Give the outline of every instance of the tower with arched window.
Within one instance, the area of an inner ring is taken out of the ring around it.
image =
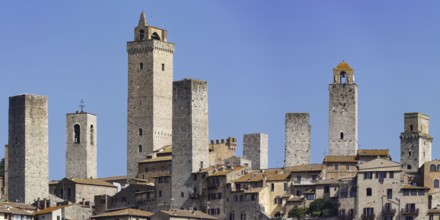
[[[160,28],[148,25],[143,11],[138,24],[134,30],[134,41],[127,42],[128,62],[128,91],[127,146],[127,172],[128,178],[132,178],[136,177],[138,170],[138,162],[144,160],[153,150],[167,145],[171,145],[172,139],[172,112],[173,66],[174,44],[167,42],[167,31]]]
[[[97,120],[96,115],[85,112],[77,112],[75,113],[70,113],[66,114],[66,178],[79,178],[83,179],[90,178],[97,178]]]
[[[333,83],[329,85],[329,126],[328,135],[329,155],[356,155],[358,147],[358,87],[354,80],[354,70],[345,62],[343,61],[333,69]]]

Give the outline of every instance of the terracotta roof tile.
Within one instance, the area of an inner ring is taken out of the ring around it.
[[[359,149],[358,152],[358,156],[389,156],[389,150],[387,149]]]
[[[290,167],[285,167],[286,172],[287,171],[294,172],[321,172],[323,168],[323,165],[321,164],[305,164],[303,165],[298,165]]]
[[[69,179],[72,181],[77,184],[90,185],[102,186],[109,187],[115,187],[116,189],[116,186],[108,182],[98,179]]]
[[[172,160],[172,156],[161,156],[163,157],[158,157],[150,159],[146,159],[139,162],[140,163],[152,163],[157,162],[170,161]]]
[[[246,174],[235,180],[232,182],[259,182],[263,180],[263,174],[261,173],[251,173],[253,172]]]
[[[323,162],[325,163],[334,162],[344,162],[357,163],[357,161],[356,156],[331,156],[329,155],[325,157]]]
[[[278,174],[267,176],[267,181],[282,181],[289,180],[289,178],[290,174],[288,173],[281,173],[283,174]]]
[[[146,211],[136,209],[126,208],[128,209],[124,209],[116,211],[108,212],[101,214],[93,216],[91,217],[94,218],[110,217],[117,216],[134,216],[149,217],[153,215],[154,213]]]

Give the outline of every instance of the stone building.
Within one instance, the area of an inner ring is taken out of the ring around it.
[[[153,220],[220,220],[219,218],[211,216],[207,214],[200,211],[192,210],[193,211],[188,210],[184,210],[173,209],[169,210],[163,210],[154,214],[151,218]]]
[[[135,34],[134,41],[127,42],[128,62],[128,111],[127,134],[127,172],[128,178],[134,178],[138,170],[138,162],[144,159],[150,153],[154,150],[166,145],[170,145],[172,141],[172,93],[174,44],[167,42],[167,31],[156,27],[147,25],[147,21],[143,12],[140,17],[138,25],[135,29],[134,34]]]
[[[173,89],[173,124],[172,177],[172,192],[173,204],[175,207],[192,208],[192,202],[189,197],[192,192],[191,181],[192,173],[199,171],[209,165],[208,112],[208,97],[207,82],[198,80],[186,79],[174,82]]]
[[[401,150],[400,162],[403,166],[405,172],[410,173],[416,173],[421,166],[426,162],[431,161],[432,149],[432,138],[429,133],[429,116],[421,113],[416,112],[414,113],[404,113],[404,133],[403,131],[400,136],[401,144],[400,152]]]
[[[9,128],[7,164],[8,164],[8,200],[16,202],[31,203],[38,199],[43,199],[49,197],[48,184],[48,106],[47,97],[44,96],[24,94],[15,96],[9,98]]]
[[[211,140],[209,147],[209,166],[218,165],[222,165],[224,164],[224,160],[231,157],[235,155],[235,151],[237,146],[237,142],[236,138],[230,137],[229,137],[225,140],[226,139],[216,140]]]
[[[368,162],[375,159],[380,158],[391,160],[391,157],[388,149],[358,149],[357,157],[357,161],[358,159],[359,163],[363,163]]]
[[[343,61],[338,66],[333,69],[333,83],[329,85],[329,127],[328,131],[329,137],[328,141],[329,149],[329,155],[356,155],[358,146],[358,87],[354,80],[354,71],[347,63]]]
[[[138,163],[138,171],[137,178],[147,180],[147,182],[152,183],[154,182],[154,178],[158,176],[167,175],[171,175],[172,169],[172,146],[166,146],[161,148],[154,151],[143,160]]]
[[[325,156],[323,162],[325,170],[325,179],[330,179],[337,180],[342,177],[352,177],[356,175],[357,173],[357,168],[358,162],[356,158],[356,156]]]
[[[34,213],[35,217],[35,220],[59,220],[63,219],[82,220],[88,220],[92,213],[89,207],[85,207],[77,204],[67,204],[69,205],[64,205],[49,207],[47,208]]]
[[[268,167],[268,135],[263,133],[257,133],[253,134],[245,134],[243,137],[243,157],[250,160],[251,162],[251,168],[254,170],[267,169]]]
[[[97,177],[97,124],[96,115],[84,112],[77,112],[75,113],[66,114],[66,178],[75,178],[84,179]]]
[[[288,167],[297,165],[308,164],[310,163],[310,143],[311,133],[310,135],[311,126],[309,120],[309,113],[286,113],[285,118],[285,155],[284,166]]]

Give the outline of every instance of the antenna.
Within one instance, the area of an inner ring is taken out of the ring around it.
[[[79,106],[82,114],[84,108],[87,106],[83,104],[85,103],[83,99],[80,100],[80,105]]]

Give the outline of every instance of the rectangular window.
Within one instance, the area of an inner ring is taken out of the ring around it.
[[[181,192],[181,197],[184,197],[184,192]]]
[[[165,71],[165,65],[166,64],[162,63],[162,71]]]
[[[297,181],[301,181],[301,175],[299,175],[295,178],[297,178]]]
[[[57,216],[57,220],[60,220],[60,216]]]
[[[284,191],[287,191],[288,189],[288,183],[284,183]]]
[[[273,182],[272,184],[271,182],[271,191],[273,192],[275,187]]]
[[[411,190],[411,196],[417,196],[417,191],[418,190],[415,189]]]
[[[325,187],[324,185],[324,193],[330,193],[330,186],[326,185]]]
[[[409,190],[405,189],[403,191],[403,195],[405,196],[409,196]]]
[[[138,152],[141,153],[142,151],[142,145],[139,145],[138,148]]]
[[[334,167],[334,168],[337,172],[338,168],[338,164],[335,164]]]
[[[395,172],[391,171],[389,173],[389,178],[394,178],[394,173]]]
[[[387,199],[392,199],[392,193],[393,195],[392,190],[392,189],[387,189]]]
[[[162,197],[162,191],[159,191],[159,197]]]
[[[365,172],[364,175],[364,179],[372,179],[372,172]]]
[[[349,164],[346,164],[345,169],[347,172],[349,169]]]
[[[105,204],[106,202],[106,201],[103,197],[101,200],[101,204]]]
[[[196,181],[197,179],[197,174],[193,174],[193,180]]]

